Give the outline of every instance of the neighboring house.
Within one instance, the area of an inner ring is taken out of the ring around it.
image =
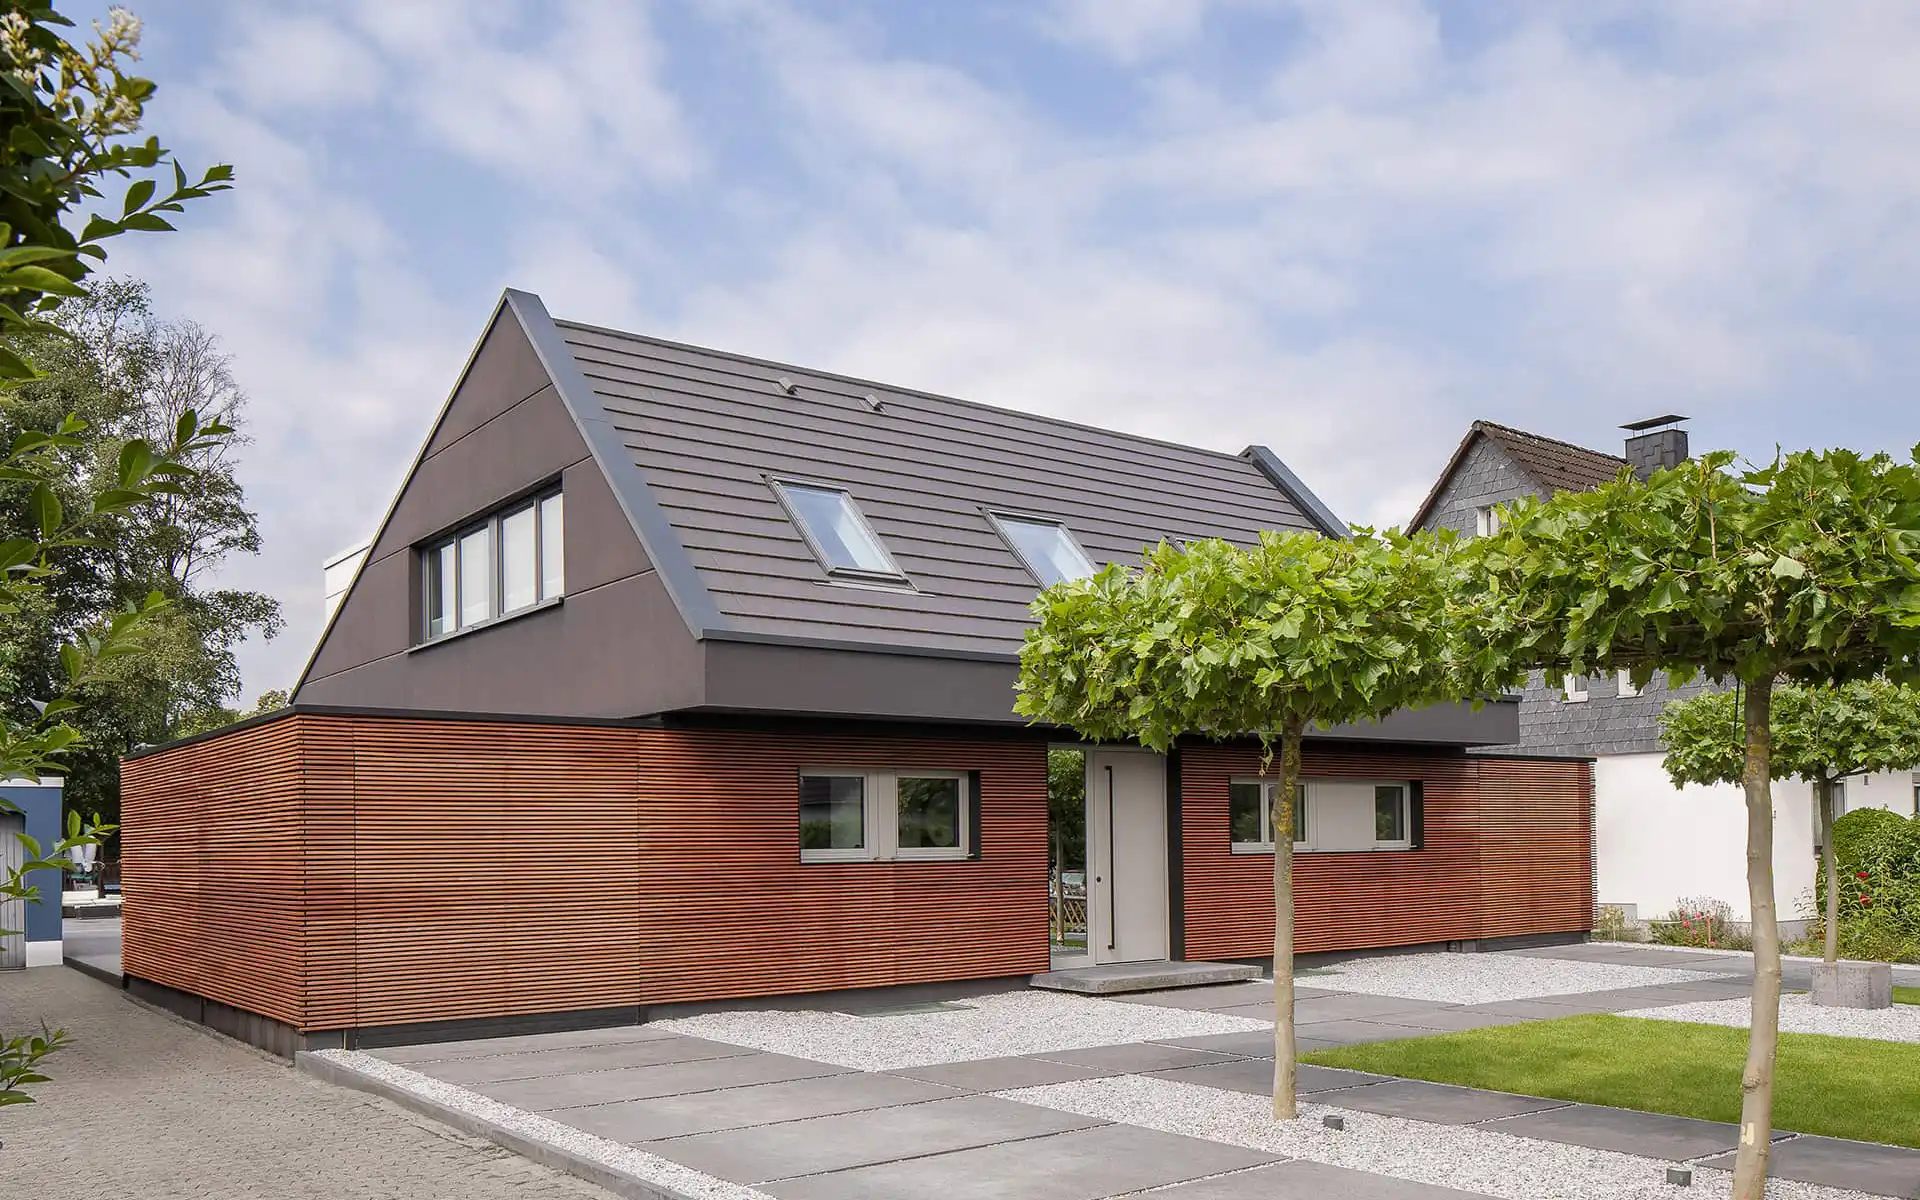
[[[1744,796],[1737,786],[1675,788],[1665,773],[1657,720],[1665,704],[1717,685],[1701,680],[1674,688],[1660,675],[1636,692],[1624,675],[1551,680],[1535,672],[1520,701],[1520,736],[1515,744],[1489,751],[1593,756],[1595,760],[1598,899],[1642,920],[1664,916],[1682,899],[1706,897],[1729,902],[1738,919],[1747,920]],[[1643,475],[1688,459],[1688,436],[1676,415],[1626,425],[1624,454],[1613,455],[1485,421],[1474,422],[1407,527],[1411,529],[1451,528],[1472,537],[1498,528],[1501,506],[1517,498],[1597,487],[1630,468]],[[1794,780],[1774,784],[1776,893],[1784,917],[1792,918],[1810,903],[1816,867],[1811,785]],[[1844,787],[1845,805],[1912,813],[1920,799],[1920,773],[1903,772],[1852,778]]]
[[[475,1023],[631,1022],[678,1003],[1029,975],[1049,969],[1047,749],[1078,740],[1013,714],[1017,656],[1036,590],[1175,537],[1253,542],[1263,529],[1346,530],[1269,450],[1219,453],[549,318],[538,297],[509,291],[436,421],[284,712],[129,758],[123,769],[126,979],[138,993],[277,1049],[473,1032]],[[1590,767],[1583,759],[1475,759],[1466,748],[1514,740],[1516,704],[1432,708],[1312,737],[1297,876],[1301,950],[1583,938],[1592,913]],[[1163,756],[1121,746],[1086,747],[1091,959],[1097,962],[1269,958],[1273,896],[1262,754],[1251,742],[1194,742]]]

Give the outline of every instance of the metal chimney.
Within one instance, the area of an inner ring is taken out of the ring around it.
[[[1626,424],[1620,427],[1632,434],[1625,441],[1624,457],[1642,479],[1646,478],[1659,469],[1676,467],[1690,457],[1687,431],[1677,425],[1688,417],[1670,414]]]

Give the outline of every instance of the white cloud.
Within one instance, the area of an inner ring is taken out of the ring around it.
[[[333,107],[368,104],[374,99],[381,72],[370,45],[328,17],[312,14],[278,14],[251,8],[238,11],[234,19],[234,40],[221,50],[222,78],[255,111]]]
[[[1092,47],[1123,62],[1132,63],[1145,58],[1174,52],[1198,33],[1214,0],[1055,0],[1042,17],[1043,26],[1063,40]]]

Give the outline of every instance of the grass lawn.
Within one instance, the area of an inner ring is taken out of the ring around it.
[[[1595,1014],[1333,1049],[1305,1055],[1303,1061],[1321,1065],[1732,1123],[1738,1122],[1747,1031],[1737,1028]],[[1773,1119],[1777,1129],[1920,1148],[1920,1044],[1789,1033],[1780,1035]]]
[[[1920,1005],[1920,987],[1905,987],[1895,986],[1893,990],[1893,998],[1895,1003]]]

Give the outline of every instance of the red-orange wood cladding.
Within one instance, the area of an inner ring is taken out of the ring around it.
[[[1424,798],[1423,850],[1301,854],[1295,858],[1296,947],[1301,953],[1584,930],[1590,927],[1593,909],[1592,881],[1591,766],[1585,762],[1357,753],[1307,748],[1302,772],[1309,777],[1422,781]],[[1273,863],[1271,856],[1231,854],[1228,815],[1228,781],[1261,774],[1257,750],[1204,746],[1181,753],[1185,950],[1188,959],[1263,957],[1272,953]]]
[[[129,761],[123,772],[127,906],[125,968],[134,975],[315,1030],[1027,973],[1046,969],[1046,762],[1040,742],[964,738],[913,740],[300,715]],[[802,864],[798,861],[797,772],[807,766],[980,771],[982,859],[943,863]]]

